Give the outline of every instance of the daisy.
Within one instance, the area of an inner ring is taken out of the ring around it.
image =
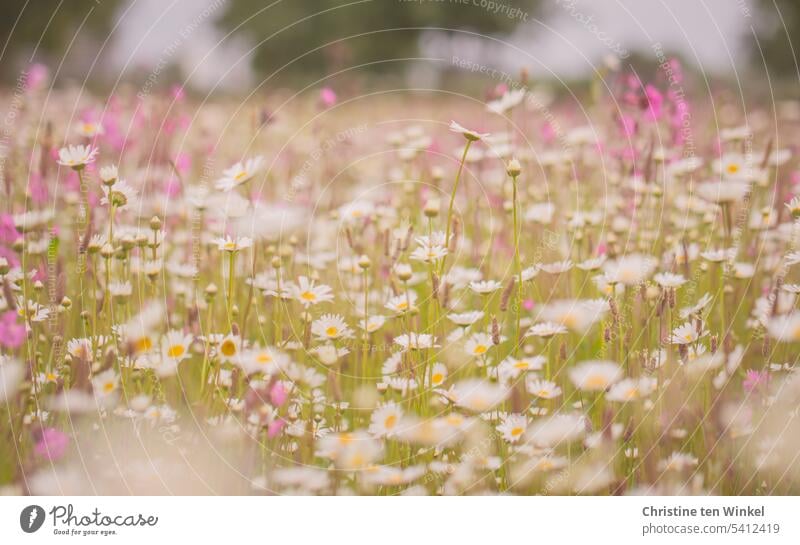
[[[242,162],[239,162],[224,171],[222,177],[216,182],[215,187],[219,190],[227,192],[250,181],[264,166],[264,159],[260,155]]]
[[[326,285],[315,285],[315,282],[304,276],[300,276],[296,285],[292,285],[292,293],[295,299],[298,300],[306,309],[310,306],[325,302],[329,302],[333,300],[332,289]]]
[[[510,356],[500,362],[497,368],[498,376],[502,382],[515,379],[523,373],[541,370],[546,362],[546,358],[541,356],[517,358]]]
[[[670,338],[670,344],[684,345],[693,343],[708,333],[707,331],[698,331],[697,327],[692,322],[686,322],[674,329]]]
[[[440,363],[435,363],[431,369],[430,379],[431,387],[437,387],[442,385],[447,378],[448,373],[448,369],[444,364]]]
[[[670,471],[681,472],[687,469],[697,466],[698,462],[698,459],[692,455],[678,452],[674,452],[665,460],[659,461],[659,469],[662,471]]]
[[[500,282],[492,280],[488,280],[484,281],[474,281],[469,284],[470,289],[474,292],[482,295],[486,295],[494,292],[502,288],[502,284]]]
[[[504,115],[508,111],[521,104],[528,92],[523,88],[506,91],[500,98],[489,102],[485,108],[489,111],[500,115]]]
[[[446,256],[448,252],[444,246],[438,245],[423,245],[418,247],[409,255],[409,259],[429,263],[436,262]]]
[[[796,294],[800,294],[800,284],[782,284],[781,289],[789,293]]]
[[[587,360],[568,370],[569,378],[577,388],[586,391],[604,391],[621,378],[622,374],[622,370],[616,363],[602,360]]]
[[[137,194],[136,190],[123,180],[118,180],[113,186],[103,185],[102,188],[104,195],[100,202],[104,205],[108,206],[109,204],[120,210],[125,208],[134,202]]]
[[[385,308],[398,314],[404,313],[412,309],[416,303],[417,297],[415,292],[410,291],[403,294],[390,298],[385,305]]]
[[[484,333],[475,333],[469,338],[465,344],[465,349],[468,354],[474,357],[483,357],[493,345],[492,339],[491,335]]]
[[[219,251],[230,252],[236,252],[251,247],[253,243],[252,239],[245,237],[237,237],[233,238],[229,236],[217,238],[212,241],[216,244]]]
[[[333,340],[343,338],[350,338],[352,333],[342,316],[337,314],[325,314],[311,324],[311,332],[320,339]]]
[[[712,300],[712,296],[708,293],[706,293],[699,299],[695,305],[681,309],[680,313],[681,319],[687,319],[689,316],[698,315],[705,309]]]
[[[22,299],[17,299],[17,311],[19,316],[26,318],[32,322],[42,322],[48,319],[50,313],[50,309],[34,301],[28,300],[27,304],[23,304]]]
[[[99,173],[100,178],[105,185],[112,185],[116,182],[119,177],[117,166],[110,165],[100,168]]]
[[[600,269],[606,261],[606,255],[602,255],[597,257],[588,259],[576,265],[579,269],[586,271],[594,271]]]
[[[58,162],[60,165],[67,166],[77,171],[82,169],[88,164],[93,163],[99,150],[88,145],[71,146],[64,147],[59,150],[59,157]]]
[[[522,281],[529,281],[535,278],[539,274],[540,268],[536,265],[535,265],[525,268],[521,271]]]
[[[541,399],[553,399],[561,395],[562,391],[561,388],[551,381],[537,379],[534,375],[529,375],[526,381],[526,388],[529,393]]]
[[[785,261],[787,266],[791,266],[800,263],[800,251],[788,252],[785,257]]]
[[[376,437],[391,437],[397,430],[397,426],[403,417],[403,411],[394,403],[390,403],[375,410],[372,414],[368,431]]]
[[[256,347],[242,355],[241,361],[243,369],[249,374],[261,372],[265,375],[273,375],[279,370],[286,369],[290,361],[289,356],[282,352],[272,347]]]
[[[122,299],[131,296],[133,288],[130,282],[124,281],[126,282],[113,282],[109,284],[108,289],[112,297]]]
[[[528,429],[525,434],[525,439],[534,445],[541,448],[553,448],[559,445],[575,441],[584,436],[587,430],[587,422],[586,417],[580,414],[570,413],[565,414],[561,413],[535,420]]]
[[[435,343],[435,337],[429,334],[420,334],[411,332],[410,334],[404,334],[394,337],[393,343],[399,345],[405,350],[419,350],[439,347]]]
[[[487,137],[490,133],[480,133],[476,131],[468,129],[462,126],[456,122],[451,120],[449,127],[450,131],[461,134],[466,139],[469,141],[477,141]]]
[[[549,274],[559,274],[564,273],[570,270],[573,266],[573,262],[570,260],[564,260],[564,261],[542,264],[538,265],[540,269]]]
[[[656,283],[663,288],[676,288],[681,286],[687,281],[684,276],[680,274],[666,273],[658,273],[653,277]]]
[[[104,129],[101,124],[89,121],[85,121],[77,125],[76,131],[82,136],[88,138],[92,138],[96,136],[104,134]]]
[[[416,465],[403,468],[392,466],[379,466],[375,468],[369,468],[365,473],[365,480],[372,484],[387,486],[401,486],[409,484],[423,476],[426,472],[425,466],[421,465]],[[426,492],[422,487],[422,495]]]
[[[329,342],[312,349],[311,351],[316,354],[320,362],[329,366],[334,364],[341,358],[350,353],[349,349],[345,347],[338,347]]]
[[[240,354],[242,343],[241,339],[238,335],[228,334],[220,342],[216,352],[222,361],[236,363]]]
[[[25,378],[26,374],[27,366],[23,366],[18,360],[3,356],[0,359],[0,406],[11,400],[16,396],[18,388]]]
[[[706,182],[699,184],[696,190],[698,195],[702,198],[710,202],[724,204],[741,201],[750,191],[750,183],[742,181],[726,180],[724,181],[716,181]]]
[[[734,259],[735,259],[736,255],[736,248],[728,248],[726,249],[714,249],[703,251],[700,255],[705,259],[713,263],[720,263]]]
[[[92,348],[92,341],[87,338],[74,338],[69,341],[67,345],[67,352],[74,358],[83,361],[92,362],[94,358],[94,354]]]
[[[657,382],[654,378],[646,377],[642,377],[638,379],[627,378],[613,385],[606,394],[606,399],[611,401],[622,402],[632,401],[646,397],[655,390]]]
[[[96,397],[103,399],[109,397],[115,393],[119,385],[119,375],[113,369],[109,369],[95,376],[92,380],[93,391]]]
[[[767,331],[771,337],[781,342],[796,342],[800,341],[800,311],[796,311],[790,314],[776,316],[770,319],[767,323]]]
[[[498,432],[500,432],[504,440],[509,443],[514,443],[518,442],[526,430],[528,425],[528,419],[524,415],[516,414],[510,414],[501,418],[501,422],[496,428]]]
[[[508,394],[508,390],[500,385],[479,379],[466,379],[457,383],[447,391],[446,395],[448,399],[458,406],[473,412],[484,412],[492,409],[504,401]]]
[[[651,256],[636,254],[630,254],[620,258],[606,262],[603,266],[607,281],[613,284],[620,284],[631,286],[639,284],[645,280],[650,276],[657,265],[657,260]]]
[[[544,306],[540,309],[538,317],[546,321],[559,324],[579,333],[585,333],[593,325],[601,319],[608,310],[608,303],[604,300],[599,301],[593,300],[556,300]]]
[[[360,200],[358,201],[354,201],[344,205],[338,209],[339,217],[346,222],[351,222],[364,219],[374,214],[375,206],[372,202]]]
[[[161,339],[161,348],[162,358],[169,359],[179,362],[189,357],[189,348],[192,341],[192,335],[188,334],[184,334],[176,330],[171,330]]]
[[[800,196],[795,196],[791,201],[785,204],[792,216],[796,219],[800,219]]]
[[[360,320],[359,325],[360,328],[368,333],[373,333],[379,330],[385,324],[386,318],[381,315],[370,315],[366,320],[364,319]]]
[[[484,317],[484,311],[468,311],[470,312],[458,313],[451,313],[447,315],[447,318],[455,324],[462,327],[467,327],[475,323]]]
[[[688,376],[695,378],[701,378],[705,373],[719,369],[725,364],[725,355],[721,350],[714,353],[706,352],[703,349],[702,353],[696,353],[693,357],[688,358],[684,368]]]
[[[545,338],[553,337],[554,335],[567,333],[567,328],[563,325],[551,322],[543,322],[531,326],[525,334],[525,336],[533,336]]]

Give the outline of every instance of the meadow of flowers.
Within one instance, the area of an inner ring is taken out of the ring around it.
[[[451,93],[348,93],[327,88],[242,101],[192,98],[179,88],[142,97],[126,87],[102,99],[69,87],[52,91],[31,78],[3,95],[15,114],[5,124],[0,242],[0,435],[0,488],[10,494],[601,494],[789,494],[798,492],[800,375],[795,372],[800,346],[800,177],[794,152],[798,105],[788,102],[776,118],[756,102],[745,108],[731,100],[716,109],[675,91],[680,68],[673,63],[669,79],[654,74],[651,81],[609,69],[582,103],[550,96],[543,87],[494,85],[481,100]]]

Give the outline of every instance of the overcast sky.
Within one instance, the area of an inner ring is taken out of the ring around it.
[[[661,43],[666,51],[678,51],[707,71],[722,74],[740,68],[746,63],[740,39],[748,34],[754,21],[752,0],[548,0],[550,15],[542,21],[528,18],[509,39],[509,45],[487,44],[486,40],[472,41],[459,37],[444,39],[440,36],[425,38],[425,53],[443,57],[468,50],[486,62],[510,68],[535,65],[538,69],[562,77],[576,77],[587,74],[606,54],[613,52],[621,56],[634,50],[651,51],[654,43]],[[193,72],[191,83],[204,89],[219,84],[230,89],[249,82],[247,43],[241,38],[219,42],[223,35],[214,27],[213,20],[220,14],[219,0],[130,0],[134,3],[127,12],[112,54],[115,64],[148,69],[162,60],[179,63],[185,75]]]

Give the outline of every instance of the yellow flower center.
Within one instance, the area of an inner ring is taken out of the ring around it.
[[[735,164],[736,163],[732,163],[727,166],[727,172],[730,174],[736,174],[740,169],[739,165]]]
[[[515,368],[520,369],[527,369],[529,365],[527,364],[529,363],[523,360],[519,360],[521,361],[517,361],[514,365]]]
[[[585,383],[586,387],[593,389],[603,389],[607,386],[608,382],[604,376],[600,375],[593,375],[588,377]]]
[[[236,354],[236,345],[234,341],[230,339],[226,339],[222,344],[220,348],[222,354],[226,356],[226,357],[230,357]]]
[[[167,354],[171,358],[177,358],[181,356],[185,353],[185,347],[181,344],[177,344],[169,347]]]
[[[256,360],[260,363],[270,363],[273,359],[270,353],[266,352],[262,352],[257,355]]]
[[[481,354],[485,353],[488,349],[485,345],[481,344],[480,344],[476,346],[475,345],[474,352],[476,354]]]
[[[115,384],[112,382],[108,382],[104,384],[102,389],[104,393],[108,394],[112,392],[115,388]]]
[[[389,429],[394,427],[396,423],[397,419],[396,415],[392,414],[385,418],[384,424],[385,428]]]
[[[432,381],[434,384],[438,384],[442,382],[444,377],[442,373],[434,373],[432,376]]]
[[[246,177],[247,175],[247,171],[244,171],[244,170],[237,173],[234,178],[235,181],[240,181]]]
[[[521,435],[523,433],[524,429],[521,427],[513,427],[511,431],[511,436],[513,437],[517,437]]]
[[[459,415],[451,414],[446,417],[446,419],[447,423],[454,426],[460,425],[463,421],[463,418]]]
[[[537,464],[537,468],[540,470],[545,471],[549,470],[553,468],[553,464],[550,460],[542,459],[544,460],[540,460]]]
[[[306,291],[300,294],[302,295],[300,296],[303,300],[312,302],[316,300],[316,295],[312,292],[310,291]]]
[[[138,338],[134,344],[136,353],[139,353],[149,351],[152,347],[152,341],[149,337],[145,336],[145,337]]]
[[[330,337],[336,336],[338,333],[338,328],[334,326],[329,326],[325,331],[326,335]]]

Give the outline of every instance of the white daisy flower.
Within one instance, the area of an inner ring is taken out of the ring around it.
[[[88,145],[71,146],[64,147],[59,150],[59,157],[58,162],[60,165],[67,166],[75,170],[80,170],[95,160],[98,150]]]

